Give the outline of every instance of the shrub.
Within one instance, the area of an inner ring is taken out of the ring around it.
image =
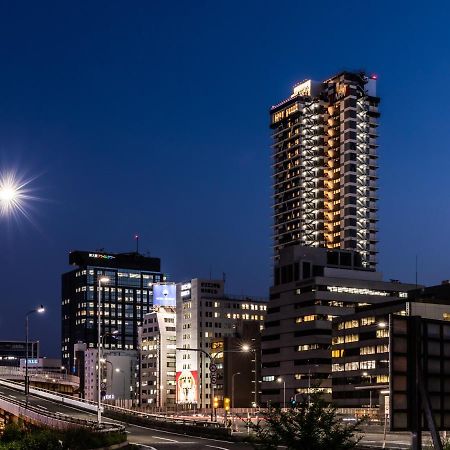
[[[263,419],[256,424],[248,423],[254,434],[249,440],[255,448],[262,450],[275,450],[279,446],[284,445],[289,450],[347,450],[354,449],[359,441],[354,435],[359,429],[361,422],[359,421],[353,424],[344,424],[336,413],[336,409],[323,400],[320,394],[312,394],[309,402],[304,398],[297,407],[284,411],[277,408],[269,408],[263,415]]]

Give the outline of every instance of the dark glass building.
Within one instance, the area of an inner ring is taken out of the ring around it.
[[[11,366],[20,367],[20,359],[26,358],[26,341],[0,341],[0,366]],[[39,341],[28,341],[28,357],[35,359],[39,358]]]
[[[105,349],[113,349],[134,350],[138,348],[138,329],[153,303],[153,284],[166,280],[161,271],[159,258],[147,257],[137,253],[114,253],[76,251],[69,253],[69,262],[75,269],[62,275],[62,340],[61,344],[63,364],[74,373],[76,364],[74,345],[80,343],[86,344],[86,348],[97,348],[97,331],[99,312],[97,308],[99,279],[106,276],[109,280],[103,284],[101,290],[102,314],[101,334],[105,336]],[[117,335],[111,338],[111,334],[117,330]]]

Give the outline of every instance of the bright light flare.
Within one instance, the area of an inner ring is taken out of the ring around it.
[[[39,200],[38,198],[32,195],[32,190],[29,185],[35,179],[33,178],[25,179],[13,171],[8,172],[0,172],[0,217],[12,217],[17,219],[21,216],[23,216],[29,220],[31,220],[29,211],[31,206],[30,203],[35,200]]]

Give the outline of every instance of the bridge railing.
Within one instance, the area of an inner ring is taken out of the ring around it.
[[[109,410],[115,412],[135,417],[148,418],[163,422],[179,423],[185,425],[193,425],[211,428],[220,428],[224,427],[223,423],[206,421],[193,418],[168,416],[160,414],[156,414],[138,411],[104,403],[102,403],[102,410],[105,411]],[[90,411],[97,411],[97,402],[79,398],[47,390],[42,388],[30,387],[30,393],[44,398]],[[19,390],[24,390],[24,384],[12,381],[0,380],[0,385],[4,385]]]
[[[34,380],[44,382],[57,382],[63,384],[70,384],[75,386],[79,386],[80,382],[79,377],[69,374],[60,373],[58,372],[42,371],[34,369],[29,369],[28,374],[31,380]],[[21,368],[15,367],[0,366],[0,378],[25,379],[25,370]]]
[[[98,432],[123,432],[125,427],[121,425],[111,424],[103,424],[99,426],[97,422],[85,419],[81,419],[56,412],[52,412],[38,406],[26,405],[25,402],[5,396],[0,394],[0,408],[15,416],[24,418],[52,428],[61,429],[65,429],[77,427],[89,428]]]

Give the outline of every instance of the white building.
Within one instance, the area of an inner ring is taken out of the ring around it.
[[[175,405],[175,382],[176,334],[176,312],[174,307],[162,307],[157,307],[151,312],[144,316],[143,325],[140,329],[141,355],[141,405],[162,408],[170,407]]]
[[[133,350],[104,350],[102,353],[102,370],[101,379],[103,395],[102,399],[120,406],[129,407],[137,403],[138,367],[138,352]],[[87,400],[97,401],[97,349],[88,349],[85,353],[85,388],[84,395]]]
[[[194,351],[177,350],[176,367],[177,404],[196,405],[203,409],[211,406],[211,386],[209,378],[209,358],[199,351],[200,349],[210,354],[213,342],[221,341],[221,338],[235,336],[239,323],[246,321],[258,321],[262,330],[268,302],[264,299],[256,299],[243,296],[238,297],[224,294],[224,280],[215,280],[193,279],[188,282],[177,284],[177,319],[176,326],[177,348],[188,349],[198,349]],[[218,367],[219,371],[224,367]]]

